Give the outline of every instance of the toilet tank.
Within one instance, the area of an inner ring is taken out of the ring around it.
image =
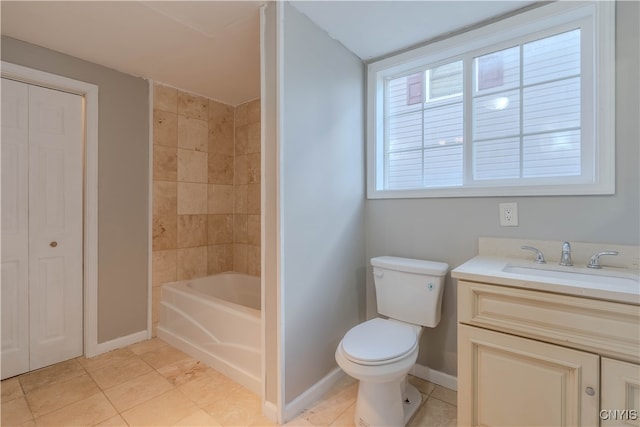
[[[386,256],[371,258],[375,286],[378,312],[383,315],[405,322],[434,328],[439,323],[441,316],[442,297],[445,277],[449,267],[447,263]]]

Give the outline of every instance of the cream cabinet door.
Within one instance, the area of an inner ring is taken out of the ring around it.
[[[640,365],[615,360],[606,358],[602,358],[601,369],[602,367],[601,386],[601,406],[600,417],[602,426],[640,426]]]
[[[599,356],[585,352],[461,324],[458,328],[458,424],[464,426],[596,426],[599,422]]]

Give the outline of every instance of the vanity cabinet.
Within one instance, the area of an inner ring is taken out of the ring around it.
[[[639,425],[636,415],[640,405],[640,307],[635,305],[464,280],[458,280],[458,422],[460,426],[578,426]]]

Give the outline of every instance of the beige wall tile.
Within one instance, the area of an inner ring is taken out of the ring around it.
[[[198,119],[207,121],[209,115],[208,110],[209,100],[204,97],[187,93],[182,91],[178,91],[178,114]]]
[[[154,84],[154,97],[153,104],[155,109],[176,113],[178,104],[177,99],[178,93],[177,89],[162,85],[158,84]]]
[[[233,185],[208,184],[208,214],[222,214],[233,213],[233,202],[234,198],[233,189]]]
[[[247,204],[246,213],[251,214],[260,214],[261,204],[261,189],[260,184],[248,184],[247,189]]]
[[[207,183],[208,177],[208,155],[206,152],[202,152],[184,149],[177,149],[177,180],[180,182],[188,182]]]
[[[227,123],[233,126],[234,122],[234,107],[223,103],[212,100],[209,100],[209,121],[213,123]]]
[[[185,280],[199,277],[203,277],[207,275],[207,264],[208,260],[207,253],[207,246],[200,247],[177,249],[177,276],[178,280]]]
[[[248,245],[239,243],[234,243],[233,248],[233,270],[240,273],[248,273],[247,264],[247,251]]]
[[[186,248],[202,246],[206,246],[208,237],[207,230],[207,215],[204,214],[200,215],[178,215],[177,226],[177,248]]]
[[[247,104],[247,120],[248,124],[260,123],[261,119],[261,102],[259,98],[255,100],[251,101]]]
[[[255,215],[247,215],[247,241],[250,245],[259,247],[261,243],[261,230],[260,215]]]
[[[177,114],[160,110],[154,110],[153,115],[153,139],[154,145],[170,146],[175,147],[178,143],[178,118]]]
[[[152,232],[152,251],[158,251],[177,248],[177,215],[159,215],[153,217]]]
[[[250,184],[260,183],[261,169],[261,157],[260,153],[252,153],[246,155],[247,163],[247,183]]]
[[[153,180],[175,181],[177,178],[177,151],[175,147],[170,147],[155,145],[153,149]]]
[[[248,185],[234,185],[234,213],[239,214],[244,214],[248,213],[247,210],[247,200]]]
[[[211,184],[224,184],[231,185],[233,184],[234,162],[234,157],[229,155],[211,152],[208,152],[208,182]]]
[[[152,253],[152,286],[158,286],[164,283],[176,281],[177,279],[176,271],[177,253],[175,249],[168,250],[154,251]]]
[[[213,101],[210,101],[209,106],[209,151],[221,154],[234,155],[234,108],[228,105]]]
[[[175,182],[163,181],[157,181],[153,180],[153,216],[164,215],[175,215],[177,212],[177,185]]]
[[[233,214],[210,214],[208,217],[208,245],[233,243]]]
[[[247,228],[247,215],[243,214],[234,214],[234,219],[233,243],[248,243]]]
[[[238,126],[242,126],[248,124],[247,108],[247,104],[245,103],[240,105],[235,108],[235,123],[236,129]]]
[[[219,244],[217,245],[212,245],[208,246],[208,275],[223,273],[221,272],[233,271],[233,244]]]
[[[185,183],[179,182],[177,185],[177,213],[181,215],[186,214],[207,214],[207,184],[195,183]]]
[[[260,247],[252,246],[247,246],[247,274],[254,276],[260,276],[261,272],[261,254]]]
[[[248,170],[247,155],[236,155],[234,162],[234,184],[237,185],[248,184]]]
[[[241,126],[236,126],[235,131],[235,147],[234,151],[236,156],[246,154],[248,147],[248,128],[246,124]]]
[[[247,126],[247,153],[257,153],[261,152],[261,126],[259,122],[257,123],[252,123]]]
[[[178,147],[186,149],[204,152],[208,151],[208,125],[207,121],[181,115],[179,115],[177,121],[178,125],[177,142]]]

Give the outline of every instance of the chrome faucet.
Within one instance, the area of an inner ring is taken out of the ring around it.
[[[559,265],[564,266],[571,266],[573,265],[571,257],[571,247],[569,242],[564,242],[562,246],[562,253]]]
[[[601,269],[603,267],[599,264],[599,260],[600,256],[607,255],[618,255],[618,251],[603,251],[597,253],[591,257],[590,261],[587,266],[589,268],[597,269]]]
[[[529,250],[534,252],[536,253],[534,262],[537,264],[543,264],[547,263],[542,252],[538,249],[534,247],[524,245],[520,248],[524,250]]]

